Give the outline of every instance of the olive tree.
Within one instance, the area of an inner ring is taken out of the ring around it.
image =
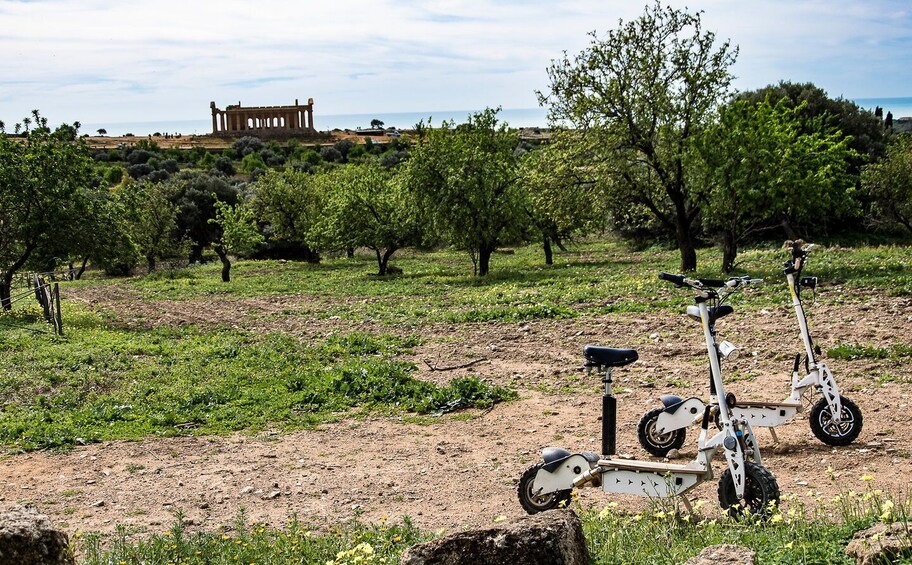
[[[862,172],[862,187],[873,200],[873,218],[877,224],[885,221],[903,226],[908,232],[912,234],[912,134],[896,134],[887,148],[886,157],[883,161],[865,166]]]
[[[55,246],[73,237],[74,233],[87,229],[87,223],[82,221],[91,192],[95,189],[92,182],[91,160],[84,142],[53,133],[45,126],[46,120],[35,110],[34,115],[37,127],[29,130],[23,141],[14,141],[0,134],[0,306],[8,311],[11,307],[11,288],[14,277],[41,247]],[[25,118],[22,123],[30,124],[32,120]],[[104,233],[95,231],[95,235],[101,237]]]
[[[692,165],[687,158],[692,141],[705,126],[715,108],[728,94],[732,76],[729,71],[737,56],[737,50],[727,42],[717,42],[715,34],[702,28],[701,14],[662,6],[658,2],[646,8],[642,17],[623,23],[600,39],[593,31],[589,46],[572,58],[566,55],[552,62],[548,70],[550,91],[539,94],[540,104],[549,107],[549,117],[554,122],[571,124],[575,129],[598,135],[600,155],[593,159],[611,164],[610,198],[647,209],[676,240],[680,251],[682,271],[696,269],[695,233],[699,227],[699,202],[690,183]]]
[[[703,219],[706,230],[721,237],[723,251],[723,271],[729,273],[734,269],[739,243],[752,234],[781,225],[805,221],[817,229],[857,209],[852,178],[847,172],[849,160],[854,153],[849,147],[850,139],[836,133],[804,132],[798,114],[803,107],[793,108],[781,100],[774,105],[768,99],[758,104],[743,99],[720,109],[718,122],[704,132],[696,146],[705,166],[702,179],[705,184]]]
[[[602,188],[598,181],[599,176],[594,168],[579,165],[584,160],[576,153],[586,146],[578,142],[579,133],[574,131],[556,131],[547,145],[524,154],[521,166],[522,186],[525,193],[525,207],[531,223],[537,232],[543,247],[546,265],[553,264],[552,243],[565,250],[563,242],[575,235],[589,233],[597,228],[606,210]]]
[[[217,227],[217,232],[212,243],[212,247],[222,263],[222,270],[221,274],[223,282],[230,282],[230,273],[231,265],[229,254],[249,255],[260,245],[264,242],[262,234],[258,231],[252,208],[242,203],[233,206],[223,201],[216,200],[214,204],[215,208],[215,217],[210,219],[209,223]]]
[[[314,175],[292,169],[281,171],[269,170],[252,185],[252,197],[250,203],[259,222],[265,225],[268,242],[279,243],[291,248],[309,262],[318,263],[321,259],[314,242],[319,239],[315,228],[322,215],[326,197],[324,187],[316,181]]]
[[[519,159],[516,152],[520,137],[497,119],[498,110],[489,109],[470,115],[467,122],[458,126],[450,122],[443,122],[440,128],[428,128],[423,140],[411,150],[404,174],[407,185],[415,194],[422,209],[427,211],[432,228],[450,244],[469,253],[473,262],[475,275],[482,276],[488,275],[491,255],[500,243],[520,236],[526,217],[523,210],[523,194],[520,182]]]

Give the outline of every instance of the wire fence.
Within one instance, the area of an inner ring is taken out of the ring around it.
[[[17,275],[14,279],[27,289],[17,294],[11,294],[9,300],[10,308],[14,304],[28,299],[33,295],[42,309],[43,316],[46,322],[51,325],[56,335],[64,335],[60,302],[60,296],[58,280],[75,280],[75,268],[61,271],[53,271],[42,273],[28,273]],[[7,320],[2,320],[3,325],[24,329],[42,334],[42,330],[14,323]]]

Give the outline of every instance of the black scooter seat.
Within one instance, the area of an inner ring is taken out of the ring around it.
[[[590,345],[586,345],[583,351],[586,361],[586,366],[595,367],[601,366],[614,367],[620,367],[632,363],[638,359],[638,355],[635,349],[620,349]]]

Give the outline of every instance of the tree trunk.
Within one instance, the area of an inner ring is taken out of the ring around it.
[[[490,258],[493,252],[496,248],[496,245],[492,245],[482,244],[478,250],[478,263],[477,276],[486,276],[489,271]]]
[[[155,271],[156,266],[156,262],[155,257],[152,253],[146,256],[147,262],[148,273],[150,274]]]
[[[545,259],[546,265],[553,265],[553,255],[550,238],[548,236],[544,236],[543,247],[545,255]]]
[[[354,258],[354,248],[348,247],[350,248],[346,248],[346,255],[348,259]]]
[[[89,256],[85,256],[81,264],[81,266],[75,274],[75,279],[77,280],[81,280],[81,277],[84,273],[86,269],[88,261],[89,261]]]
[[[559,237],[554,237],[554,241],[557,246],[562,252],[566,252],[568,250],[567,249],[563,243],[562,239]]]
[[[27,243],[22,255],[10,266],[8,270],[3,271],[3,277],[0,281],[0,306],[4,310],[11,310],[12,305],[11,298],[11,293],[12,281],[15,274],[27,261],[36,247],[35,243]]]
[[[395,247],[389,247],[381,256],[380,249],[375,250],[378,262],[378,266],[379,270],[378,275],[383,276],[387,274],[389,260],[394,253],[398,249]]]
[[[203,247],[197,244],[193,244],[191,248],[190,253],[188,259],[190,263],[202,263],[203,255]]]
[[[729,274],[733,271],[736,257],[737,255],[737,243],[733,234],[729,232],[723,232],[723,258],[722,269],[724,274]]]
[[[222,264],[221,278],[223,282],[230,282],[230,274],[231,264],[226,251],[222,245],[214,245],[213,249],[219,258]]]
[[[12,276],[5,274],[0,281],[0,304],[2,304],[2,309],[7,311],[11,310],[11,290]]]
[[[689,216],[684,198],[679,191],[672,192],[667,190],[675,207],[676,240],[680,252],[681,262],[681,271],[686,272],[695,271],[697,267],[697,262],[695,246],[691,232],[691,220]]]
[[[307,246],[303,246],[303,254],[306,262],[315,264],[320,263],[320,256],[318,252],[313,250]]]
[[[800,239],[799,235],[794,229],[788,220],[789,219],[782,219],[781,224],[786,234],[786,238],[790,240],[795,240]]]

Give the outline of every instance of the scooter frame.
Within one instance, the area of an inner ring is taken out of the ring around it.
[[[801,271],[814,244],[804,246],[802,241],[790,242],[792,257],[785,265],[784,273],[787,279],[805,353],[804,357],[805,375],[800,374],[801,354],[796,354],[791,379],[791,394],[782,402],[749,402],[739,401],[731,408],[735,418],[746,420],[754,427],[768,427],[775,443],[779,441],[774,428],[786,423],[804,410],[803,398],[812,387],[824,397],[813,406],[809,420],[814,435],[828,445],[841,446],[850,444],[859,435],[863,423],[861,411],[850,399],[841,396],[836,381],[827,365],[816,358],[820,351],[812,342],[801,298],[801,288],[816,288],[817,277],[801,277]],[[641,418],[638,437],[642,446],[653,455],[665,457],[670,449],[684,443],[684,428],[700,422],[704,401],[695,397],[686,399],[673,395],[665,395],[660,398],[664,407],[656,414],[657,410],[651,410]],[[711,393],[710,404],[716,401]]]
[[[710,365],[711,381],[721,396],[718,403],[704,407],[704,416],[698,443],[698,453],[694,460],[684,465],[615,458],[616,424],[616,399],[612,392],[612,368],[635,362],[638,356],[635,350],[585,346],[584,353],[589,369],[604,370],[604,384],[602,430],[602,456],[591,452],[573,453],[563,449],[550,447],[542,451],[543,462],[532,466],[521,477],[518,490],[520,503],[527,512],[534,513],[552,508],[569,499],[573,488],[596,486],[607,492],[631,494],[661,498],[683,494],[700,484],[713,478],[712,459],[719,449],[723,449],[728,467],[720,479],[718,490],[721,505],[739,512],[746,507],[752,513],[761,514],[767,511],[770,503],[778,500],[779,490],[773,475],[762,466],[749,422],[733,418],[725,397],[717,346],[711,324],[714,317],[720,315],[719,306],[710,307],[709,303],[718,304],[719,295],[711,283],[720,283],[733,290],[746,281],[742,279],[733,279],[727,283],[686,278],[661,272],[660,279],[695,289],[695,309],[701,319]],[[721,430],[709,438],[708,422],[717,419]],[[746,461],[744,451],[749,445],[755,461]],[[744,497],[749,486],[751,501]]]

